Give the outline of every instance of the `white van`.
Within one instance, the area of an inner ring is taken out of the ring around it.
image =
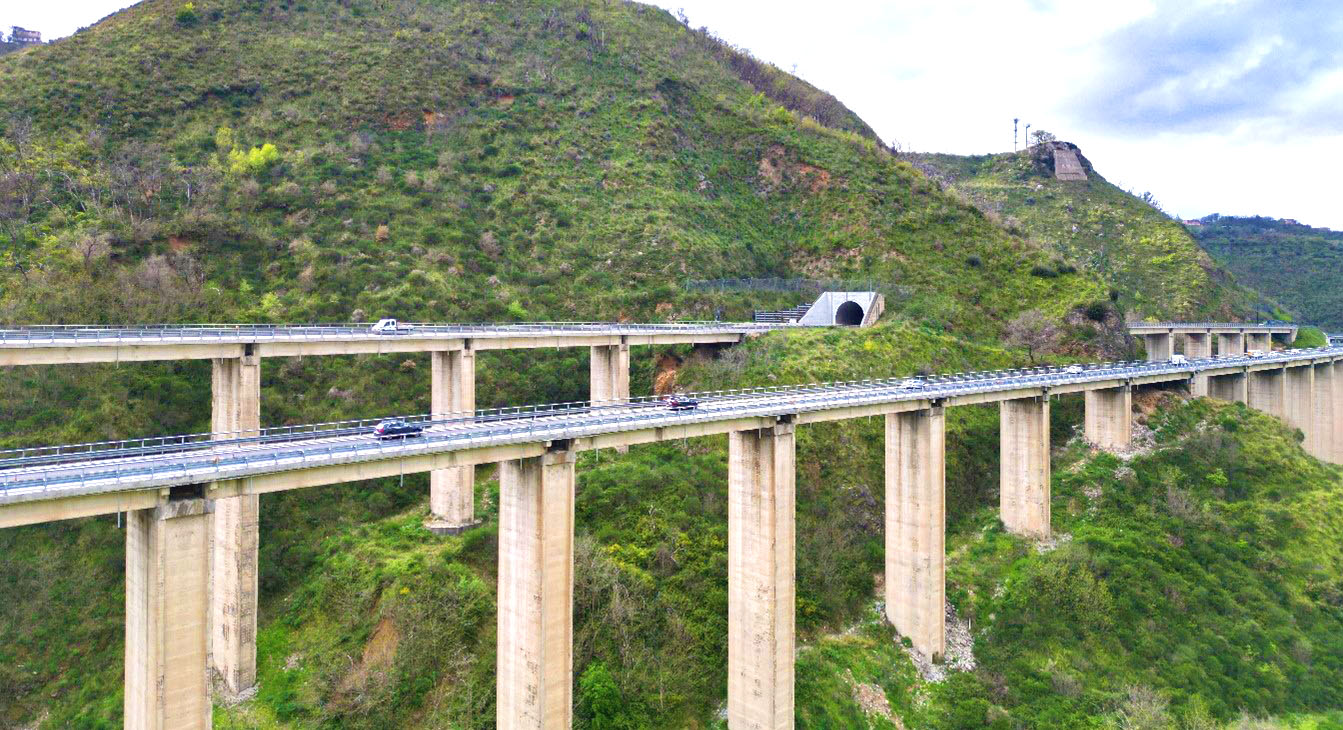
[[[1185,355],[1177,354],[1173,354],[1170,359],[1171,364],[1176,365],[1184,365],[1188,364],[1188,360]]]
[[[390,318],[385,318],[380,320],[371,327],[371,331],[380,334],[395,334],[398,330],[398,320]]]

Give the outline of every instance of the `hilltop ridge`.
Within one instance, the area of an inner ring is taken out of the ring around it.
[[[1094,272],[1108,283],[1125,309],[1142,317],[1185,319],[1248,319],[1270,310],[1272,304],[1240,284],[1201,247],[1180,224],[1163,213],[1149,201],[1127,193],[1104,179],[1076,145],[1068,142],[1047,142],[1019,152],[971,156],[940,154],[917,154],[910,157],[923,171],[1009,229],[1021,231],[1065,257],[1072,264]],[[1059,179],[1054,168],[1055,148],[1066,149],[1075,154],[1085,178]]]

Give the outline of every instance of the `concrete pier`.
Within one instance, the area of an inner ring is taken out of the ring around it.
[[[1313,416],[1312,429],[1307,432],[1306,448],[1311,454],[1324,461],[1335,461],[1335,420],[1339,417],[1336,410],[1338,405],[1335,395],[1338,386],[1334,381],[1335,364],[1325,362],[1313,366],[1312,385],[1313,391],[1311,396]]]
[[[543,456],[502,462],[500,470],[500,508],[498,544],[497,727],[532,730],[566,730],[572,726],[572,696],[575,457],[568,443],[550,446]]]
[[[930,409],[886,415],[885,436],[885,606],[887,618],[901,635],[910,639],[915,649],[930,657],[943,655],[945,651],[945,415],[942,406]]]
[[[1210,376],[1208,396],[1229,402],[1249,403],[1248,388],[1248,377],[1244,372],[1217,376]]]
[[[475,412],[475,352],[469,347],[457,350],[431,352],[431,413],[435,419],[446,418],[451,414],[461,417]],[[474,467],[462,466],[430,471],[430,519],[427,526],[431,531],[441,534],[456,534],[477,523],[474,512]]]
[[[238,693],[255,685],[259,542],[259,497],[254,494],[216,499],[213,504],[210,564],[210,664],[226,692]],[[215,359],[212,368],[212,431],[219,438],[251,437],[260,433],[260,381],[261,359],[253,354],[239,358]]]
[[[1149,334],[1144,336],[1146,345],[1147,356],[1147,360],[1151,361],[1162,360],[1169,360],[1173,351],[1172,336],[1169,332],[1165,333]]]
[[[1343,464],[1343,361],[1335,361],[1332,365],[1332,411],[1333,415],[1332,428],[1332,442],[1330,448],[1330,462],[1337,464]]]
[[[1244,355],[1245,351],[1245,335],[1242,333],[1219,333],[1217,336],[1217,355],[1221,357]]]
[[[772,428],[729,433],[728,558],[728,726],[732,729],[786,730],[794,725],[795,568],[795,452],[794,425],[781,422]]]
[[[1314,411],[1313,402],[1314,386],[1313,382],[1314,368],[1308,364],[1304,366],[1283,368],[1284,383],[1283,419],[1291,426],[1300,429],[1306,438],[1302,446],[1309,451],[1313,433],[1317,431],[1314,426]]]
[[[590,400],[595,403],[628,400],[630,391],[630,359],[629,346],[624,344],[609,346],[591,346],[590,377]]]
[[[209,647],[209,517],[206,499],[163,500],[157,508],[128,511],[126,531],[126,601],[124,727],[128,730],[191,730],[211,727],[211,705],[207,681],[207,654]]]
[[[1272,349],[1272,337],[1271,333],[1265,333],[1252,332],[1246,333],[1247,345],[1247,350],[1256,350],[1269,353]]]
[[[1116,388],[1089,390],[1085,392],[1085,405],[1084,428],[1085,438],[1091,443],[1102,449],[1110,450],[1127,448],[1131,444],[1132,430],[1132,388],[1126,385]]]
[[[1190,359],[1197,359],[1207,358],[1212,356],[1212,344],[1211,335],[1206,332],[1186,332],[1185,337],[1184,355]]]
[[[1204,359],[1212,356],[1212,336],[1207,332],[1186,332],[1184,336],[1184,355],[1190,359]],[[1193,378],[1191,384],[1191,395],[1196,396],[1207,396],[1209,392],[1208,376],[1197,374]]]
[[[1248,403],[1250,407],[1280,418],[1285,418],[1286,414],[1285,403],[1285,377],[1282,369],[1252,371],[1248,373]]]
[[[1049,400],[1047,396],[1001,401],[1000,406],[1000,511],[1003,524],[1009,532],[1036,537],[1048,536],[1050,529],[1050,463]]]

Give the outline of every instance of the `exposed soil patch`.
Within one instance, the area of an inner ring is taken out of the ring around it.
[[[969,622],[960,620],[952,604],[948,601],[945,607],[946,627],[945,646],[946,654],[940,663],[934,663],[931,658],[912,648],[904,648],[924,680],[931,682],[939,682],[944,680],[950,672],[965,672],[975,670],[976,663],[973,653],[974,640],[970,628]]]
[[[658,356],[655,366],[655,372],[653,382],[653,391],[655,395],[664,395],[675,391],[679,369],[682,364],[681,359],[669,353],[663,353]]]
[[[844,679],[852,691],[854,699],[868,717],[880,717],[889,721],[898,722],[893,713],[888,700],[883,690],[878,685],[858,682],[854,677],[851,670],[846,670]]]

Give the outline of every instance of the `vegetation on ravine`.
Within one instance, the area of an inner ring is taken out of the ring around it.
[[[148,0],[68,39],[0,60],[0,322],[460,320],[735,318],[799,302],[784,292],[686,292],[683,280],[755,276],[869,279],[892,284],[885,323],[873,329],[770,334],[706,360],[686,349],[636,350],[634,387],[728,388],[998,367],[1123,351],[1123,307],[1161,317],[1251,314],[1252,301],[1166,231],[1112,238],[1105,258],[1088,258],[1035,227],[965,203],[883,148],[866,125],[832,97],[650,7],[616,2],[349,0]],[[1161,449],[1124,464],[1070,444],[1056,458],[1054,528],[1072,539],[1044,554],[996,526],[998,413],[991,407],[955,408],[948,414],[949,597],[973,623],[980,668],[932,685],[921,680],[874,605],[882,565],[881,420],[807,426],[798,433],[798,723],[800,727],[1102,727],[1138,711],[1201,728],[1251,715],[1304,713],[1341,707],[1339,565],[1337,472],[1306,457],[1282,425],[1240,407],[1172,403],[1153,417]],[[429,536],[424,474],[263,497],[258,695],[215,709],[218,728],[493,727],[496,477],[481,468],[476,502],[485,525],[458,538]],[[726,676],[726,441],[716,437],[583,455],[580,459],[575,638],[576,723],[582,728],[709,727],[719,724]],[[111,517],[0,531],[0,595],[23,598],[0,602],[0,725],[106,729],[120,725],[124,535]],[[0,379],[0,444],[5,447],[205,430],[208,426],[208,362],[9,368]],[[277,424],[428,410],[428,361],[419,355],[270,359],[263,365],[263,422]],[[477,360],[480,406],[586,398],[586,352],[481,353]],[[1000,347],[1006,325],[1036,311],[1054,330],[1053,354]],[[1148,220],[1097,180],[1099,235]],[[1080,402],[1064,398],[1054,408],[1053,441],[1066,445],[1081,419]],[[1302,715],[1299,726],[1326,728],[1338,718]]]
[[[1339,287],[1339,271],[1343,269],[1343,233],[1266,217],[1238,217],[1213,215],[1201,219],[1202,225],[1187,228],[1201,245],[1223,266],[1234,273],[1237,278],[1278,301],[1300,321],[1315,324],[1330,330],[1343,329],[1343,287]]]

